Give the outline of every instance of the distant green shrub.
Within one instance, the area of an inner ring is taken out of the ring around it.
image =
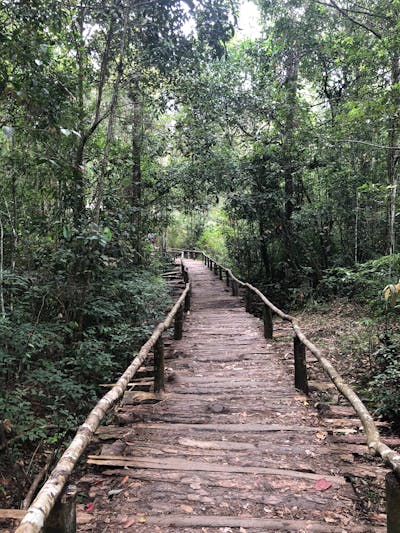
[[[326,270],[323,277],[316,290],[318,297],[328,298],[337,297],[346,297],[354,301],[372,306],[375,310],[384,309],[382,305],[382,290],[388,283],[396,283],[400,274],[400,253],[392,256],[384,256],[378,259],[368,261],[364,263],[356,265],[352,268],[347,268],[339,267]]]

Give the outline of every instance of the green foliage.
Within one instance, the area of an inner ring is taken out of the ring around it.
[[[353,268],[346,268],[340,267],[327,270],[317,289],[317,296],[329,298],[335,296],[346,297],[354,301],[370,305],[374,310],[383,312],[385,308],[383,302],[382,288],[389,282],[395,282],[397,274],[400,270],[400,254],[396,254],[392,256],[386,256],[355,265]]]
[[[68,277],[69,265],[68,260],[64,265],[64,286],[59,273],[57,292],[53,279],[40,279],[40,286],[31,281],[19,295],[18,301],[14,301],[14,315],[0,320],[0,413],[11,420],[16,434],[15,451],[26,441],[34,441],[39,438],[53,440],[56,435],[76,426],[95,403],[101,382],[112,382],[127,366],[138,348],[151,332],[169,304],[161,278],[154,272],[122,267],[106,268],[99,262],[97,276],[91,268],[91,283],[85,286],[86,295],[72,311],[71,297],[78,288],[73,286],[76,281],[76,275]],[[57,265],[60,256],[57,250]]]
[[[376,408],[377,414],[392,422],[398,430],[400,426],[400,391],[399,387],[400,373],[400,340],[398,334],[392,332],[390,335],[386,334],[384,340],[383,346],[374,354],[374,370],[371,376],[367,390],[370,400]]]

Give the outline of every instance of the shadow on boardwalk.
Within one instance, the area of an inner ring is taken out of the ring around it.
[[[261,321],[246,313],[238,298],[232,297],[226,287],[201,262],[186,260],[193,286],[192,311],[185,321],[183,340],[169,343],[166,363],[169,368],[169,380],[159,402],[153,395],[136,393],[137,388],[146,390],[150,368],[143,368],[136,390],[127,393],[117,415],[119,425],[105,426],[97,434],[102,447],[99,457],[90,456],[87,475],[80,480],[79,488],[93,504],[93,520],[80,526],[79,531],[116,532],[130,531],[157,532],[244,532],[261,531],[370,532],[383,531],[382,522],[374,524],[363,515],[352,487],[346,480],[352,475],[354,457],[367,451],[361,444],[341,442],[340,429],[328,433],[314,408],[308,404],[306,397],[295,390],[289,363],[292,359],[290,327],[280,322],[275,325],[275,341],[265,341]]]

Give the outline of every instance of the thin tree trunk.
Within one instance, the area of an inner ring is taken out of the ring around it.
[[[4,292],[4,228],[1,216],[0,219],[0,307],[1,315],[3,319],[6,317],[5,307]]]
[[[391,68],[392,100],[393,107],[392,112],[393,114],[389,123],[389,146],[387,164],[388,181],[390,189],[388,212],[388,239],[389,255],[394,255],[396,248],[396,204],[398,181],[397,170],[399,155],[400,121],[399,111],[400,99],[397,87],[400,81],[400,64],[398,54],[393,54]]]
[[[358,235],[359,215],[359,193],[360,192],[356,191],[356,195],[355,216],[355,222],[354,243],[354,263],[356,264],[358,261]]]
[[[71,196],[70,201],[73,212],[74,223],[79,228],[82,216],[85,212],[85,184],[84,161],[84,154],[86,145],[91,136],[94,134],[102,120],[112,111],[111,109],[103,116],[101,116],[101,107],[105,85],[108,75],[108,67],[110,59],[111,46],[115,28],[115,20],[114,15],[111,15],[105,46],[102,56],[95,108],[95,113],[91,124],[86,130],[85,121],[84,94],[85,61],[84,54],[84,37],[86,6],[81,6],[78,19],[78,34],[76,44],[78,64],[78,110],[79,132],[80,136],[78,146],[76,151],[73,169],[74,179],[74,190],[70,192]]]
[[[142,224],[142,185],[141,162],[143,134],[143,103],[139,91],[139,82],[135,81],[132,94],[133,105],[132,124],[132,193],[131,200],[132,218],[131,218],[133,229],[134,239],[134,246],[137,253],[138,261],[141,262],[142,251],[141,248]]]
[[[81,217],[84,211],[85,206],[84,199],[84,175],[83,160],[84,148],[86,143],[85,126],[84,95],[84,78],[85,74],[84,69],[84,25],[86,6],[80,5],[77,23],[78,35],[76,41],[76,52],[78,68],[77,90],[79,134],[79,142],[75,156],[73,171],[73,188],[69,193],[70,196],[69,201],[71,205],[73,213],[74,223],[76,227],[80,226]]]
[[[294,161],[295,154],[294,151],[294,133],[296,126],[295,116],[297,103],[297,89],[299,62],[296,51],[290,48],[286,63],[286,79],[285,84],[286,94],[286,107],[287,105],[286,117],[283,135],[284,133],[283,152],[285,157],[284,168],[285,196],[285,216],[288,222],[291,218],[294,206],[293,203],[293,196],[294,188],[293,183]]]
[[[110,105],[110,111],[107,129],[105,146],[100,166],[100,172],[96,190],[95,221],[98,225],[100,221],[100,210],[103,202],[104,194],[104,186],[108,163],[109,161],[109,150],[113,134],[115,114],[118,103],[119,90],[124,68],[123,63],[127,39],[127,32],[129,16],[129,3],[125,10],[123,32],[119,54],[120,58],[118,63],[116,80],[115,80],[113,93]],[[95,122],[99,120],[99,113],[96,113]],[[108,49],[110,45],[110,43],[108,39]],[[110,32],[111,30],[111,23],[110,25]],[[99,96],[100,94],[100,87],[99,89]]]

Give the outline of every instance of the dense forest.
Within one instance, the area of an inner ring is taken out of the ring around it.
[[[160,273],[166,261],[162,253],[168,247],[204,248],[283,306],[294,307],[341,296],[367,306],[378,332],[372,356],[375,391],[386,387],[388,394],[381,412],[395,419],[400,413],[400,395],[396,382],[400,375],[395,300],[400,288],[395,285],[399,273],[397,200],[400,145],[400,0],[256,0],[260,18],[251,37],[240,32],[240,21],[251,5],[227,0],[0,0],[0,389],[0,443],[7,432],[8,447],[0,452],[0,473],[25,453],[40,453],[67,440],[100,392],[98,384],[116,378],[170,304]],[[16,475],[22,485],[30,478],[23,460]],[[386,309],[380,293],[388,284],[392,309]],[[10,494],[0,476],[0,498]]]

